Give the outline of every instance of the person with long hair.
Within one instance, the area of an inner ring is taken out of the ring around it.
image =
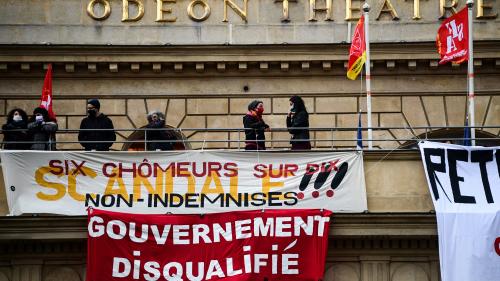
[[[148,125],[145,127],[152,130],[146,130],[147,150],[151,151],[160,150],[173,150],[174,148],[172,140],[175,140],[175,136],[172,131],[165,130],[165,117],[163,113],[159,111],[152,111],[147,115]]]
[[[33,143],[31,146],[31,150],[56,150],[55,135],[56,130],[57,132],[58,127],[57,123],[51,120],[50,119],[48,112],[45,108],[38,107],[35,108],[27,126],[28,128],[28,134]]]
[[[309,120],[308,113],[302,98],[298,96],[293,96],[289,99],[290,103],[290,109],[286,119],[286,122],[288,130],[291,135],[291,140],[292,150],[309,150],[311,149],[309,129]]]
[[[243,118],[243,123],[245,130],[245,150],[266,150],[265,141],[265,131],[270,131],[270,127],[265,123],[262,116],[264,111],[263,101],[258,100],[253,100],[248,106],[248,111]]]
[[[2,130],[4,135],[4,142],[3,149],[8,150],[26,150],[30,149],[31,145],[29,142],[28,132],[27,131],[28,117],[25,111],[19,108],[15,108],[10,111],[7,116],[7,123],[2,126]]]

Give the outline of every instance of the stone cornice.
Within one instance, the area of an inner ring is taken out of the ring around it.
[[[337,238],[382,237],[407,238],[425,238],[432,237],[437,235],[435,218],[434,214],[402,213],[368,213],[366,214],[336,214],[332,216],[333,222],[330,228],[330,236]],[[0,240],[64,240],[85,239],[87,235],[86,232],[86,222],[87,218],[82,216],[71,217],[61,216],[41,216],[33,217],[24,216],[20,217],[0,217]]]

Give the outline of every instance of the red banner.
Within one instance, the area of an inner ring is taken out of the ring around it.
[[[362,68],[366,60],[366,45],[364,27],[364,16],[361,16],[356,26],[352,39],[349,55],[347,77],[352,80],[355,80],[360,72],[362,71]]]
[[[436,42],[439,53],[441,57],[439,64],[443,64],[450,62],[460,63],[468,59],[468,11],[466,6],[465,8],[443,22],[438,31]]]
[[[50,120],[54,121],[55,122],[57,121],[56,116],[53,110],[53,105],[52,84],[52,65],[50,64],[49,63],[48,67],[44,81],[40,103],[40,107],[44,108],[48,111]]]
[[[265,280],[280,280],[295,281],[306,280],[317,281],[323,278],[328,239],[329,224],[331,212],[316,210],[283,210],[247,211],[199,215],[135,215],[98,210],[90,210],[88,218],[88,244],[87,281],[178,280],[246,280],[250,281]]]

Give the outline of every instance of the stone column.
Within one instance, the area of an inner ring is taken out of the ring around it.
[[[361,264],[361,281],[390,281],[390,268],[389,264],[390,258],[389,256],[360,256]]]
[[[42,267],[43,261],[39,259],[17,259],[12,261],[12,281],[41,281],[42,273]]]

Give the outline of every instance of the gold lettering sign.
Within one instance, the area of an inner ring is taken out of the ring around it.
[[[392,4],[390,0],[384,0],[384,1],[382,4],[377,17],[376,20],[380,20],[382,13],[389,13],[391,16],[393,21],[394,20],[399,20],[398,14],[397,13]]]
[[[177,17],[167,18],[163,18],[164,13],[168,13],[171,14],[172,12],[172,8],[164,8],[164,3],[176,3],[176,0],[156,0],[157,4],[157,16],[155,21],[158,22],[175,22],[177,19]]]
[[[326,14],[324,20],[327,21],[331,21],[332,19],[332,0],[325,0],[325,3],[326,7],[324,8],[316,8],[316,0],[309,0],[309,21],[317,21],[316,16],[316,12],[326,12]]]
[[[348,21],[355,20],[359,20],[360,16],[358,13],[356,16],[353,16],[353,12],[360,12],[360,4],[355,7],[353,7],[352,2],[352,0],[346,0],[346,15],[345,20]]]
[[[280,2],[282,2],[282,12],[281,21],[284,22],[288,22],[290,21],[289,16],[289,2],[297,2],[297,0],[275,0],[275,3]]]
[[[412,19],[417,20],[421,19],[420,10],[420,0],[413,0],[414,3],[413,8],[413,15]],[[410,1],[412,0],[408,0]]]
[[[109,4],[108,0],[91,0],[87,6],[87,14],[92,18],[95,20],[101,21],[106,19],[110,16],[111,10],[110,4]],[[103,16],[97,16],[94,12],[94,8],[96,4],[100,4],[104,6],[104,13],[101,15]]]
[[[450,10],[451,14],[455,14],[457,13],[456,9],[455,9],[457,5],[457,1],[455,0],[450,0],[450,5],[446,5],[447,1],[448,0],[440,0],[440,17],[438,18],[442,19],[446,18],[446,12]]]
[[[193,0],[189,5],[187,9],[188,17],[194,21],[200,22],[205,20],[210,16],[211,10],[208,4],[202,0]],[[203,7],[204,11],[203,15],[201,17],[197,17],[194,12],[194,8],[196,5],[200,5]]]
[[[141,0],[122,0],[123,5],[122,8],[122,22],[132,22],[139,21],[144,15],[144,6]],[[129,17],[129,3],[135,4],[137,7],[138,11],[136,16],[132,18]]]
[[[235,3],[230,0],[224,0],[224,9],[223,11],[224,15],[223,22],[228,22],[227,15],[227,8],[228,6],[232,9],[246,22],[247,22],[247,14],[248,0],[244,0],[244,10],[240,9]]]
[[[490,4],[486,4],[485,5],[484,0],[478,0],[477,3],[477,18],[480,19],[493,19],[497,17],[498,15],[498,13],[491,13],[492,8],[493,10],[493,6],[490,2]],[[488,10],[489,13],[487,14],[484,13],[484,10]],[[493,1],[495,0],[491,0]]]

